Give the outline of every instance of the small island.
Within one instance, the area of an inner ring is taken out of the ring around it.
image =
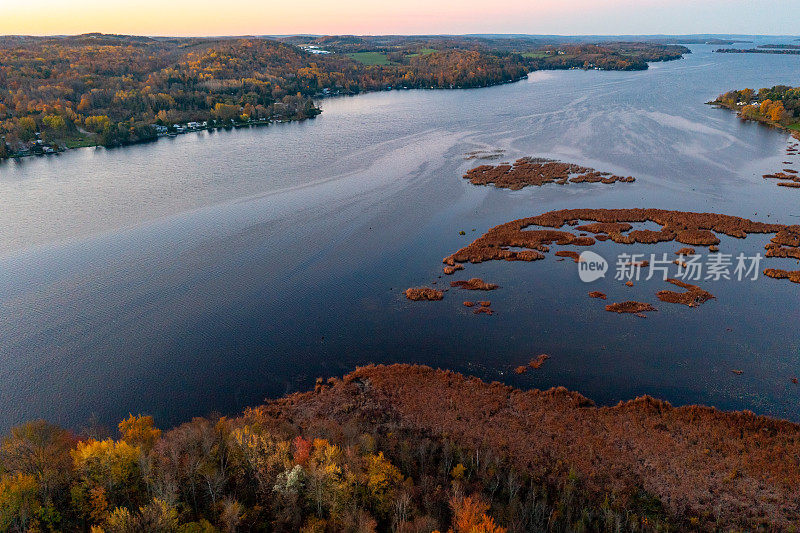
[[[635,182],[635,178],[631,176],[621,176],[606,172],[598,171],[592,168],[545,158],[526,157],[519,159],[512,164],[508,163],[502,163],[498,165],[481,165],[470,170],[462,177],[477,185],[486,185],[493,184],[498,188],[506,188],[512,190],[519,190],[527,186],[541,186],[548,183],[554,183],[562,185],[569,183],[595,183],[610,184],[618,182],[625,183]]]

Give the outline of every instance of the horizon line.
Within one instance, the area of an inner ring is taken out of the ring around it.
[[[92,35],[144,37],[153,38],[265,38],[345,36],[358,37],[573,37],[633,37],[644,38],[667,37],[671,38],[688,37],[781,37],[789,38],[800,37],[800,34],[764,33],[745,34],[741,33],[651,33],[643,34],[621,33],[601,33],[577,34],[557,33],[553,34],[519,33],[493,33],[489,32],[477,33],[379,33],[372,34],[344,33],[298,33],[276,34],[147,34],[125,33],[108,33],[100,31],[91,31],[82,33],[26,34],[0,34],[0,38],[7,37],[74,37]]]

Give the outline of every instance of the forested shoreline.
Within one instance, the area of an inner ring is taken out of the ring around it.
[[[425,38],[396,37],[388,39],[348,37],[270,39],[264,38],[203,39],[199,38],[156,38],[98,34],[89,34],[70,37],[0,37],[0,159],[94,145],[119,146],[198,129],[228,127],[312,118],[320,112],[313,99],[333,95],[402,88],[435,88],[446,89],[482,87],[519,80],[533,70],[575,68],[634,70],[647,68],[647,62],[677,59],[689,50],[679,46],[640,43],[572,44],[563,46],[511,39]],[[364,58],[378,59],[374,65]]]
[[[713,52],[720,53],[747,54],[766,54],[789,55],[800,55],[800,47],[794,48],[787,45],[780,45],[779,47],[771,48],[764,48],[760,46],[756,48],[741,49],[729,48],[718,49]]]
[[[0,443],[0,531],[62,531],[179,533],[253,531],[352,532],[457,533],[493,533],[543,531],[779,530],[799,520],[796,488],[800,475],[795,455],[800,452],[800,431],[796,424],[738,412],[726,413],[700,406],[675,407],[647,396],[612,407],[597,407],[587,398],[563,388],[525,391],[423,366],[395,365],[362,368],[343,378],[319,379],[313,392],[294,394],[248,410],[238,417],[204,416],[163,432],[149,416],[128,416],[113,433],[96,428],[77,433],[38,420],[14,428]]]
[[[721,95],[709,104],[735,111],[740,118],[760,122],[775,127],[792,131],[795,136],[800,136],[800,87],[793,87],[785,85],[780,85],[769,88],[762,88],[757,91],[749,88],[730,91]]]

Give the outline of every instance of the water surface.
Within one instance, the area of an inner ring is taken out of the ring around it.
[[[649,393],[679,404],[697,402],[800,420],[800,388],[789,381],[800,372],[800,286],[783,281],[706,283],[717,298],[699,309],[656,303],[659,311],[646,319],[610,314],[586,290],[607,291],[611,300],[651,300],[664,283],[643,282],[630,289],[608,278],[590,287],[579,282],[571,262],[493,263],[468,266],[464,276],[480,276],[503,286],[490,295],[496,316],[475,316],[460,304],[467,297],[452,291],[442,303],[409,303],[402,296],[402,289],[441,280],[441,259],[496,224],[556,209],[586,207],[649,207],[726,213],[771,222],[800,223],[799,192],[777,187],[760,176],[782,168],[787,136],[703,104],[728,89],[797,83],[800,73],[798,56],[711,54],[712,46],[695,46],[685,60],[654,65],[646,72],[540,72],[519,83],[478,90],[385,92],[322,101],[323,114],[311,122],[188,135],[123,149],[82,149],[51,157],[32,158],[0,164],[0,428],[37,416],[78,428],[93,417],[109,426],[129,412],[151,413],[165,426],[214,411],[232,413],[271,397],[309,387],[317,376],[341,375],[364,363],[415,362],[462,371],[526,388],[563,385],[605,404]],[[504,148],[507,161],[526,155],[548,156],[638,178],[635,184],[548,186],[513,192],[473,186],[459,176],[477,163],[463,158],[469,150]],[[724,251],[763,251],[766,235],[722,242]],[[553,357],[540,369],[518,377],[509,370],[543,351]],[[671,243],[635,251],[671,253],[679,247]],[[605,242],[594,250],[611,256],[622,250]]]

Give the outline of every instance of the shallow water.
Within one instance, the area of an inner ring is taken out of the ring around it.
[[[711,54],[712,46],[692,46],[694,53],[680,61],[653,65],[647,72],[540,72],[519,83],[478,90],[385,92],[322,101],[323,115],[304,123],[190,135],[117,150],[91,149],[0,164],[0,429],[37,416],[78,428],[92,418],[111,425],[129,412],[151,413],[164,426],[213,411],[232,413],[271,397],[311,386],[317,376],[339,375],[367,362],[415,362],[462,371],[529,389],[563,385],[605,404],[647,393],[680,404],[697,402],[800,420],[800,388],[789,379],[800,374],[800,286],[782,281],[700,283],[718,297],[696,310],[656,301],[654,291],[672,286],[652,280],[629,288],[608,278],[591,285],[581,283],[571,260],[469,265],[452,279],[479,276],[503,286],[489,295],[496,316],[474,316],[461,302],[482,297],[450,291],[442,303],[411,303],[402,298],[402,289],[439,280],[443,258],[496,224],[556,209],[586,207],[651,207],[732,214],[769,222],[800,223],[800,191],[781,188],[760,176],[784,167],[787,136],[702,104],[731,88],[795,84],[800,75],[798,56]],[[473,186],[459,176],[481,161],[465,161],[466,151],[506,149],[505,161],[526,155],[553,157],[637,178],[635,184],[547,186],[513,192]],[[586,298],[588,289],[608,292],[609,302],[630,299],[654,302],[659,311],[644,319],[604,312],[603,302]],[[681,246],[674,243],[636,248],[600,243],[592,249],[613,258],[617,252],[672,253]],[[768,236],[752,236],[745,241],[723,238],[722,251],[762,251]],[[542,368],[517,377],[510,370],[544,351],[552,356]]]

